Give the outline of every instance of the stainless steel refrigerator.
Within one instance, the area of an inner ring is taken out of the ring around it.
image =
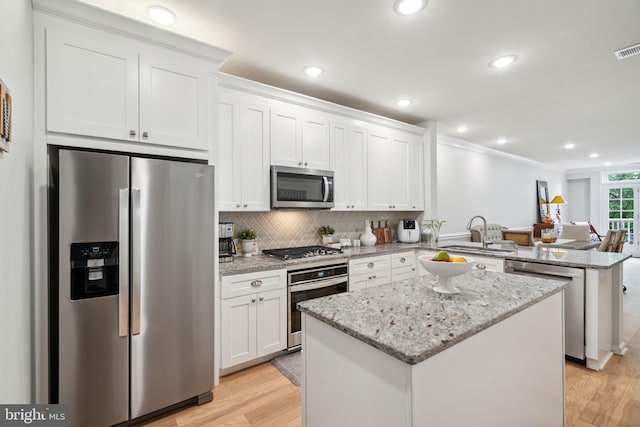
[[[51,267],[50,294],[51,402],[70,404],[71,425],[76,426],[109,426],[140,417],[178,403],[211,401],[214,375],[213,310],[214,258],[214,171],[212,166],[187,162],[65,149],[51,149],[50,157],[52,183],[50,187]]]

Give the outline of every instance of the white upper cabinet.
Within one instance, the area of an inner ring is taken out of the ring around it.
[[[334,197],[335,205],[334,210],[367,210],[367,193],[367,131],[364,127],[354,126],[339,122],[332,122],[330,129],[331,146],[333,150],[333,158],[332,167],[335,173],[334,188]]]
[[[410,152],[409,186],[410,190],[409,195],[410,195],[409,206],[410,210],[424,210],[424,195],[425,191],[424,176],[424,147],[422,139],[418,137],[413,137],[409,148]]]
[[[139,132],[141,141],[157,144],[204,150],[208,149],[208,70],[203,61],[193,57],[166,50],[148,48],[141,52],[139,61],[140,89],[140,105]]]
[[[329,123],[327,118],[310,110],[294,106],[278,106],[271,107],[271,163],[275,165],[325,170],[329,170],[330,160]]]
[[[210,111],[215,108],[216,78],[219,65],[229,54],[217,48],[140,23],[133,22],[117,15],[79,3],[33,0],[36,34],[36,80],[42,79],[44,86],[36,85],[36,105],[41,99],[46,106],[42,128],[54,142],[93,148],[121,149],[150,153],[157,147],[164,153],[207,153],[213,145]],[[123,141],[132,142],[128,147],[122,148],[116,144]]]
[[[327,117],[309,110],[304,110],[302,116],[303,120],[302,143],[302,166],[306,168],[321,170],[329,170],[331,153],[330,147],[329,128],[329,121]]]
[[[47,35],[47,52],[46,75],[47,127],[48,131],[116,139],[130,139],[130,131],[138,132],[138,51],[130,45],[126,39],[115,37],[95,31],[84,34],[53,30],[48,30]]]
[[[218,191],[217,195],[220,211],[266,211],[270,210],[269,187],[269,165],[270,161],[269,144],[269,108],[260,97],[247,95],[233,94],[223,90],[220,94],[218,106]]]
[[[410,144],[408,135],[397,133],[381,127],[370,128],[368,143],[368,188],[367,197],[369,210],[410,210],[410,182],[409,178],[410,160]]]

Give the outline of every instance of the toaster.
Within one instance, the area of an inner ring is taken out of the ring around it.
[[[413,220],[404,219],[399,221],[398,225],[397,234],[399,241],[405,243],[412,243],[419,242],[420,238],[420,230],[417,221]]]

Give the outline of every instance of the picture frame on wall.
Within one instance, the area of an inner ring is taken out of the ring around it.
[[[12,134],[12,99],[8,89],[2,80],[0,80],[0,151],[8,152]]]

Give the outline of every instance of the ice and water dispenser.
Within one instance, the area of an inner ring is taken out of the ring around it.
[[[108,242],[72,243],[70,254],[71,280],[71,299],[75,300],[99,297],[113,295],[117,295],[119,290],[118,275],[119,264],[118,259],[118,241]]]

